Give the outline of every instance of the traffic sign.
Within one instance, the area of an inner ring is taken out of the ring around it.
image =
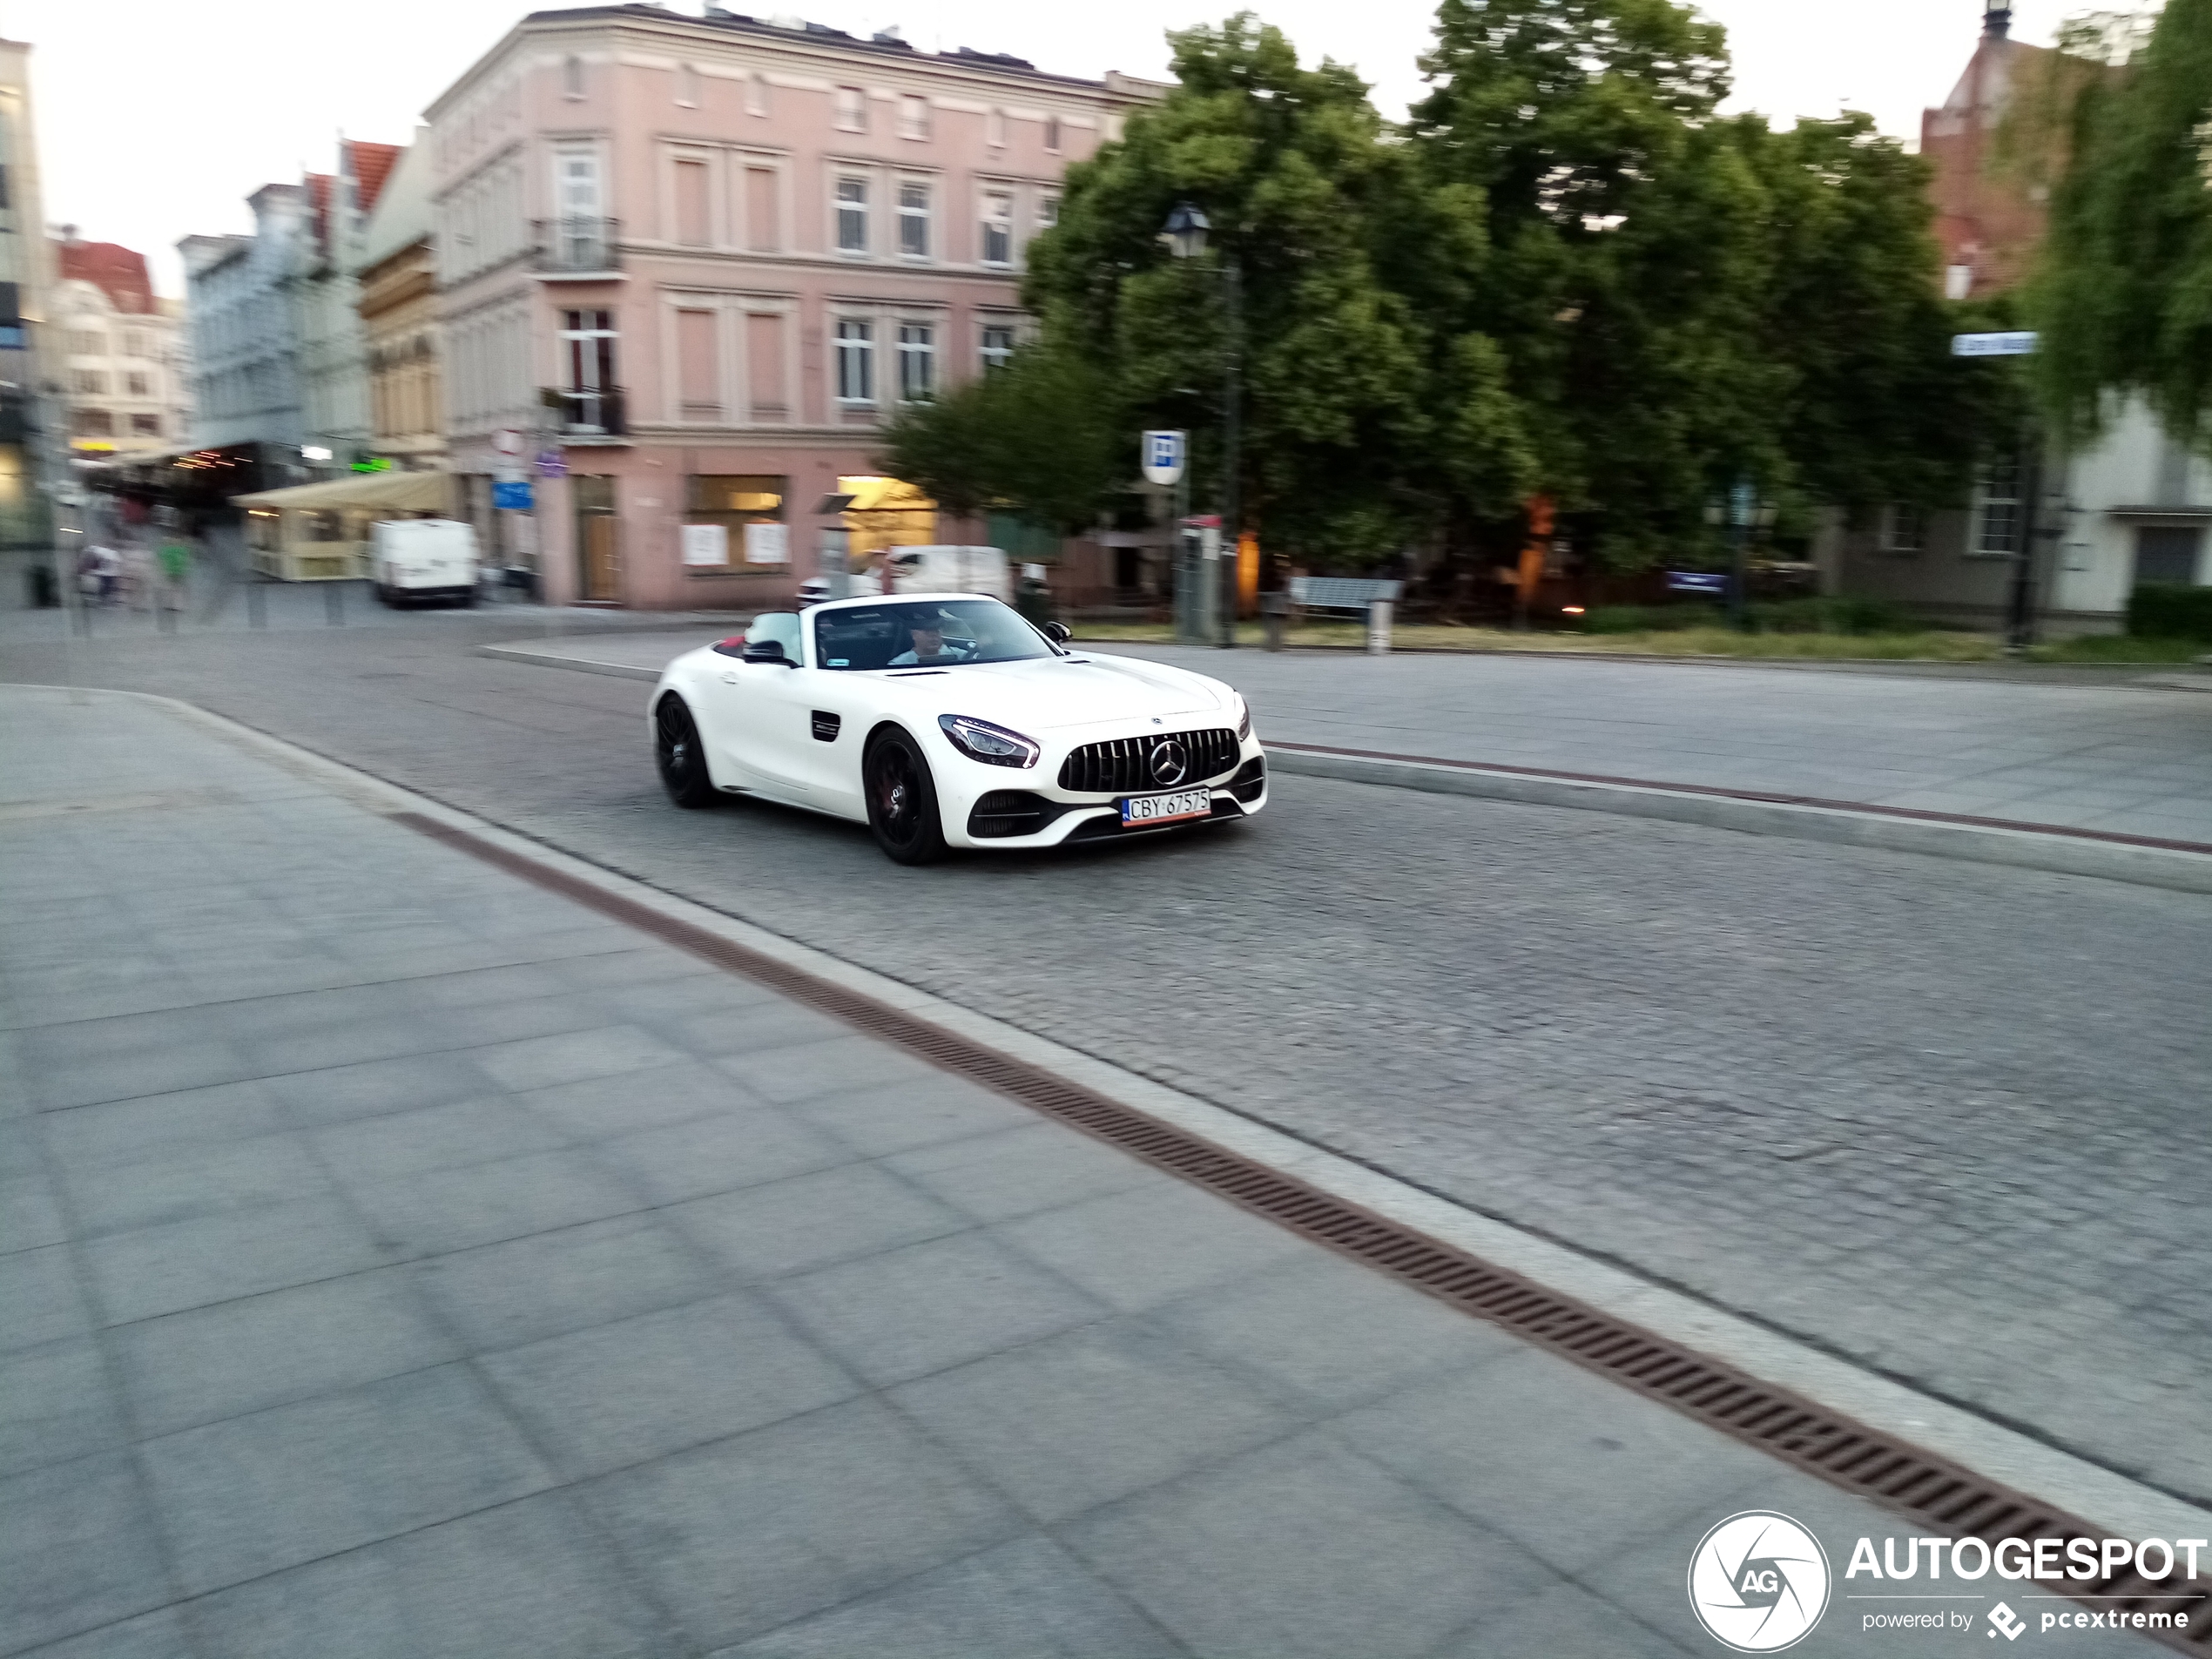
[[[2032,331],[1960,334],[1952,338],[1953,356],[1965,357],[2011,356],[2033,354],[2038,351],[2039,334]]]
[[[517,482],[495,481],[493,487],[493,506],[498,509],[529,511],[533,508],[532,487],[527,481]]]
[[[1185,466],[1188,434],[1181,430],[1148,430],[1143,433],[1142,444],[1143,474],[1148,482],[1159,485],[1173,485],[1181,479]]]
[[[496,451],[502,455],[512,455],[522,452],[524,434],[515,428],[499,428],[494,435],[494,446]]]
[[[549,448],[541,451],[536,457],[536,467],[540,476],[550,479],[567,476],[568,469],[563,456],[559,450]]]

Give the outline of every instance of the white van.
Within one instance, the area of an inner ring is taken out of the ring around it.
[[[378,597],[392,606],[432,600],[456,600],[467,605],[475,603],[479,577],[476,541],[473,526],[442,517],[378,522],[372,525],[371,575]]]
[[[1011,604],[1014,597],[1007,553],[993,546],[925,545],[894,548],[888,551],[894,592],[960,592],[985,594]]]

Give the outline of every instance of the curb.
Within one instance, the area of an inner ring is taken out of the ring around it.
[[[1979,1476],[2090,1520],[2114,1536],[2192,1536],[2204,1526],[2204,1508],[2055,1442],[1893,1378],[1798,1335],[1734,1312],[1547,1234],[1433,1193],[1409,1181],[1060,1042],[632,878],[185,700],[155,693],[15,683],[7,688],[149,703],[388,819],[414,817],[581,885],[588,886],[1027,1063],[1468,1253],[1950,1460]]]
[[[548,667],[651,682],[658,680],[660,671],[621,664],[605,663],[516,646],[479,645],[474,648],[475,655]]]
[[[2161,845],[2047,826],[1958,820],[1844,803],[1811,803],[1698,791],[1664,784],[1538,774],[1466,763],[1363,753],[1271,741],[1265,745],[1272,769],[1281,772],[1520,803],[1603,812],[1723,829],[2107,879],[2186,892],[2212,894],[2212,846],[2199,850],[2186,843]]]

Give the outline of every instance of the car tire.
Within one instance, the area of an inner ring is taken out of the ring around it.
[[[939,806],[927,762],[912,736],[895,727],[886,730],[870,744],[863,758],[863,788],[870,827],[880,849],[894,861],[909,866],[925,865],[941,858],[947,850]]]
[[[655,757],[659,775],[671,801],[679,807],[697,809],[715,805],[719,798],[709,772],[698,730],[687,707],[678,696],[664,697],[655,711]]]

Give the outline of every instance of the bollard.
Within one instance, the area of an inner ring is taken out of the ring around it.
[[[1367,653],[1372,655],[1388,655],[1391,648],[1393,604],[1386,600],[1377,600],[1369,605],[1366,644]]]
[[[325,584],[327,626],[342,626],[343,604],[342,583],[332,580]]]
[[[1269,651],[1279,651],[1283,649],[1291,606],[1288,591],[1274,591],[1262,594],[1260,599],[1264,631],[1264,649]]]
[[[266,625],[265,586],[257,577],[249,578],[246,590],[248,623],[251,629],[265,629]]]

